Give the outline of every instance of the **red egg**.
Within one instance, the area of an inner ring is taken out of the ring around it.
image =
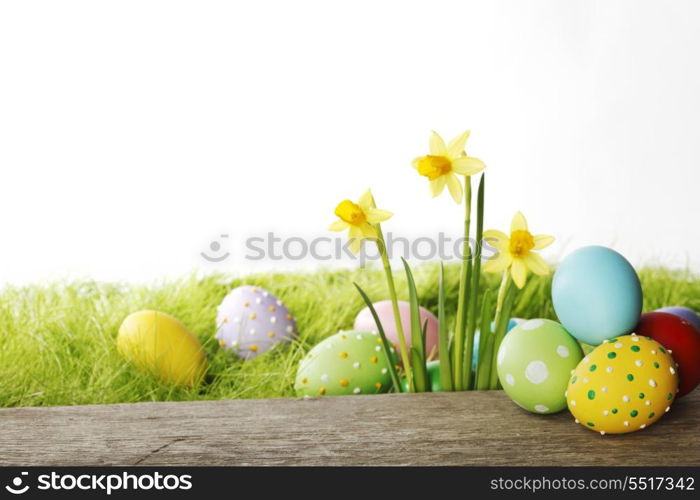
[[[650,312],[642,315],[639,323],[635,331],[639,335],[651,337],[670,351],[677,364],[680,379],[678,397],[688,394],[700,383],[700,332],[686,320],[673,314],[661,312]]]

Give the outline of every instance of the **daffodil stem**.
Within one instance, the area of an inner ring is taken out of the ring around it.
[[[404,368],[410,391],[415,393],[415,388],[411,366],[411,359],[408,354],[407,346],[401,321],[395,285],[384,238],[381,227],[378,223],[376,226],[377,232],[377,242],[380,253],[388,287],[399,343],[399,347]]]
[[[483,225],[485,186],[485,174],[482,174],[478,185],[476,207],[476,223],[474,251],[472,261],[470,282],[471,288],[469,293],[468,308],[466,316],[466,341],[464,358],[465,372],[465,390],[471,390],[475,384],[475,380],[472,380],[472,360],[474,352],[474,340],[477,323],[477,304],[480,291],[479,289],[481,274],[481,265],[482,249],[481,244],[483,236]]]
[[[466,297],[469,289],[469,285],[471,278],[471,248],[469,239],[471,219],[471,177],[467,176],[464,183],[465,191],[465,204],[464,237],[462,261],[460,275],[457,316],[453,349],[454,384],[455,390],[460,391],[465,390],[464,364],[464,347],[467,319],[468,306],[466,302]]]
[[[497,297],[496,310],[495,321],[499,320],[503,309],[503,305],[510,278],[509,270],[508,269],[504,271],[501,283],[499,289]]]
[[[503,337],[507,328],[507,324],[503,326],[504,316],[504,312],[510,313],[512,300],[506,301],[511,283],[509,270],[505,269],[497,297],[496,309],[494,321],[494,337],[493,348],[491,354],[489,385],[489,389],[496,389],[498,385],[497,360],[498,351]],[[504,308],[504,303],[507,306]],[[505,321],[508,321],[508,317]]]

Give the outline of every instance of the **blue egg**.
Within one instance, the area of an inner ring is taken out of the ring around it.
[[[642,292],[639,279],[632,265],[618,252],[602,246],[590,246],[576,250],[564,259],[555,273],[552,285],[552,296],[554,308],[561,323],[574,337],[583,342],[594,346],[614,337],[630,333],[638,323],[642,309]]]

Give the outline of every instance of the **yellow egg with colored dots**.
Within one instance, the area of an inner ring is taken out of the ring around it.
[[[568,408],[578,423],[591,430],[604,434],[620,434],[644,429],[659,420],[670,408],[676,396],[679,381],[673,357],[661,344],[647,337],[632,334],[615,338],[605,342],[586,355],[573,371],[567,387],[566,397]]]

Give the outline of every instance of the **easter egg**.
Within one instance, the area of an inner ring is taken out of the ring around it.
[[[545,319],[532,319],[513,328],[502,340],[497,356],[497,370],[499,379],[504,390],[513,401],[524,409],[535,413],[546,414],[559,412],[566,407],[566,399],[564,395],[570,374],[582,358],[582,352],[578,343],[559,323]]]
[[[370,394],[374,394],[388,392],[392,387],[390,367],[381,345],[381,338],[376,332],[358,331],[342,331],[318,343],[300,362],[295,383],[296,394],[300,397],[308,396]],[[395,352],[392,348],[392,364],[396,364]]]
[[[143,371],[152,373],[168,383],[183,386],[191,386],[197,384],[205,374],[207,366],[204,354],[199,341],[184,325],[175,318],[167,314],[151,310],[143,310],[129,315],[120,326],[117,339],[117,348],[119,353]]]
[[[228,349],[245,359],[252,359],[269,350],[277,344],[290,342],[296,336],[296,324],[292,315],[283,302],[265,289],[255,286],[240,286],[228,293],[217,309],[217,320],[218,330],[215,336],[221,347]]]
[[[435,360],[427,363],[426,365],[428,377],[430,382],[432,392],[441,392],[440,377],[440,364],[439,360]]]
[[[675,397],[678,386],[678,379],[673,358],[661,344],[647,337],[632,334],[611,339],[598,346],[582,360],[572,373],[567,389],[567,401],[569,409],[578,423],[591,430],[606,434],[627,433],[646,428],[662,417],[669,409]]]
[[[430,383],[431,388],[431,392],[441,392],[440,375],[440,360],[436,360],[426,363],[426,367],[428,376]],[[403,392],[410,392],[408,382],[405,378],[402,382],[402,388]]]
[[[552,284],[552,296],[554,308],[561,323],[573,336],[585,343],[592,345],[599,345],[603,340],[630,333],[637,324],[642,308],[642,292],[639,279],[632,265],[620,254],[609,248],[598,246],[589,246],[574,251],[562,261],[555,273]]]
[[[667,307],[659,309],[655,312],[664,312],[668,313],[673,314],[682,318],[689,322],[696,328],[700,331],[700,318],[696,312],[690,308],[677,306]]]
[[[386,336],[390,343],[399,346],[399,340],[391,300],[385,300],[373,304],[383,328]],[[420,307],[419,312],[421,328],[427,319],[426,346],[426,356],[430,359],[437,357],[438,351],[438,319],[427,309]],[[410,303],[405,301],[398,301],[400,319],[404,331],[404,335],[408,348],[412,345],[411,336]],[[358,314],[354,323],[354,329],[362,331],[377,331],[377,326],[369,308],[365,307]]]
[[[671,353],[677,364],[679,379],[679,391],[677,398],[687,394],[700,384],[700,332],[692,324],[681,317],[663,312],[652,312],[643,314],[635,331],[636,334],[650,337],[661,344]]]

